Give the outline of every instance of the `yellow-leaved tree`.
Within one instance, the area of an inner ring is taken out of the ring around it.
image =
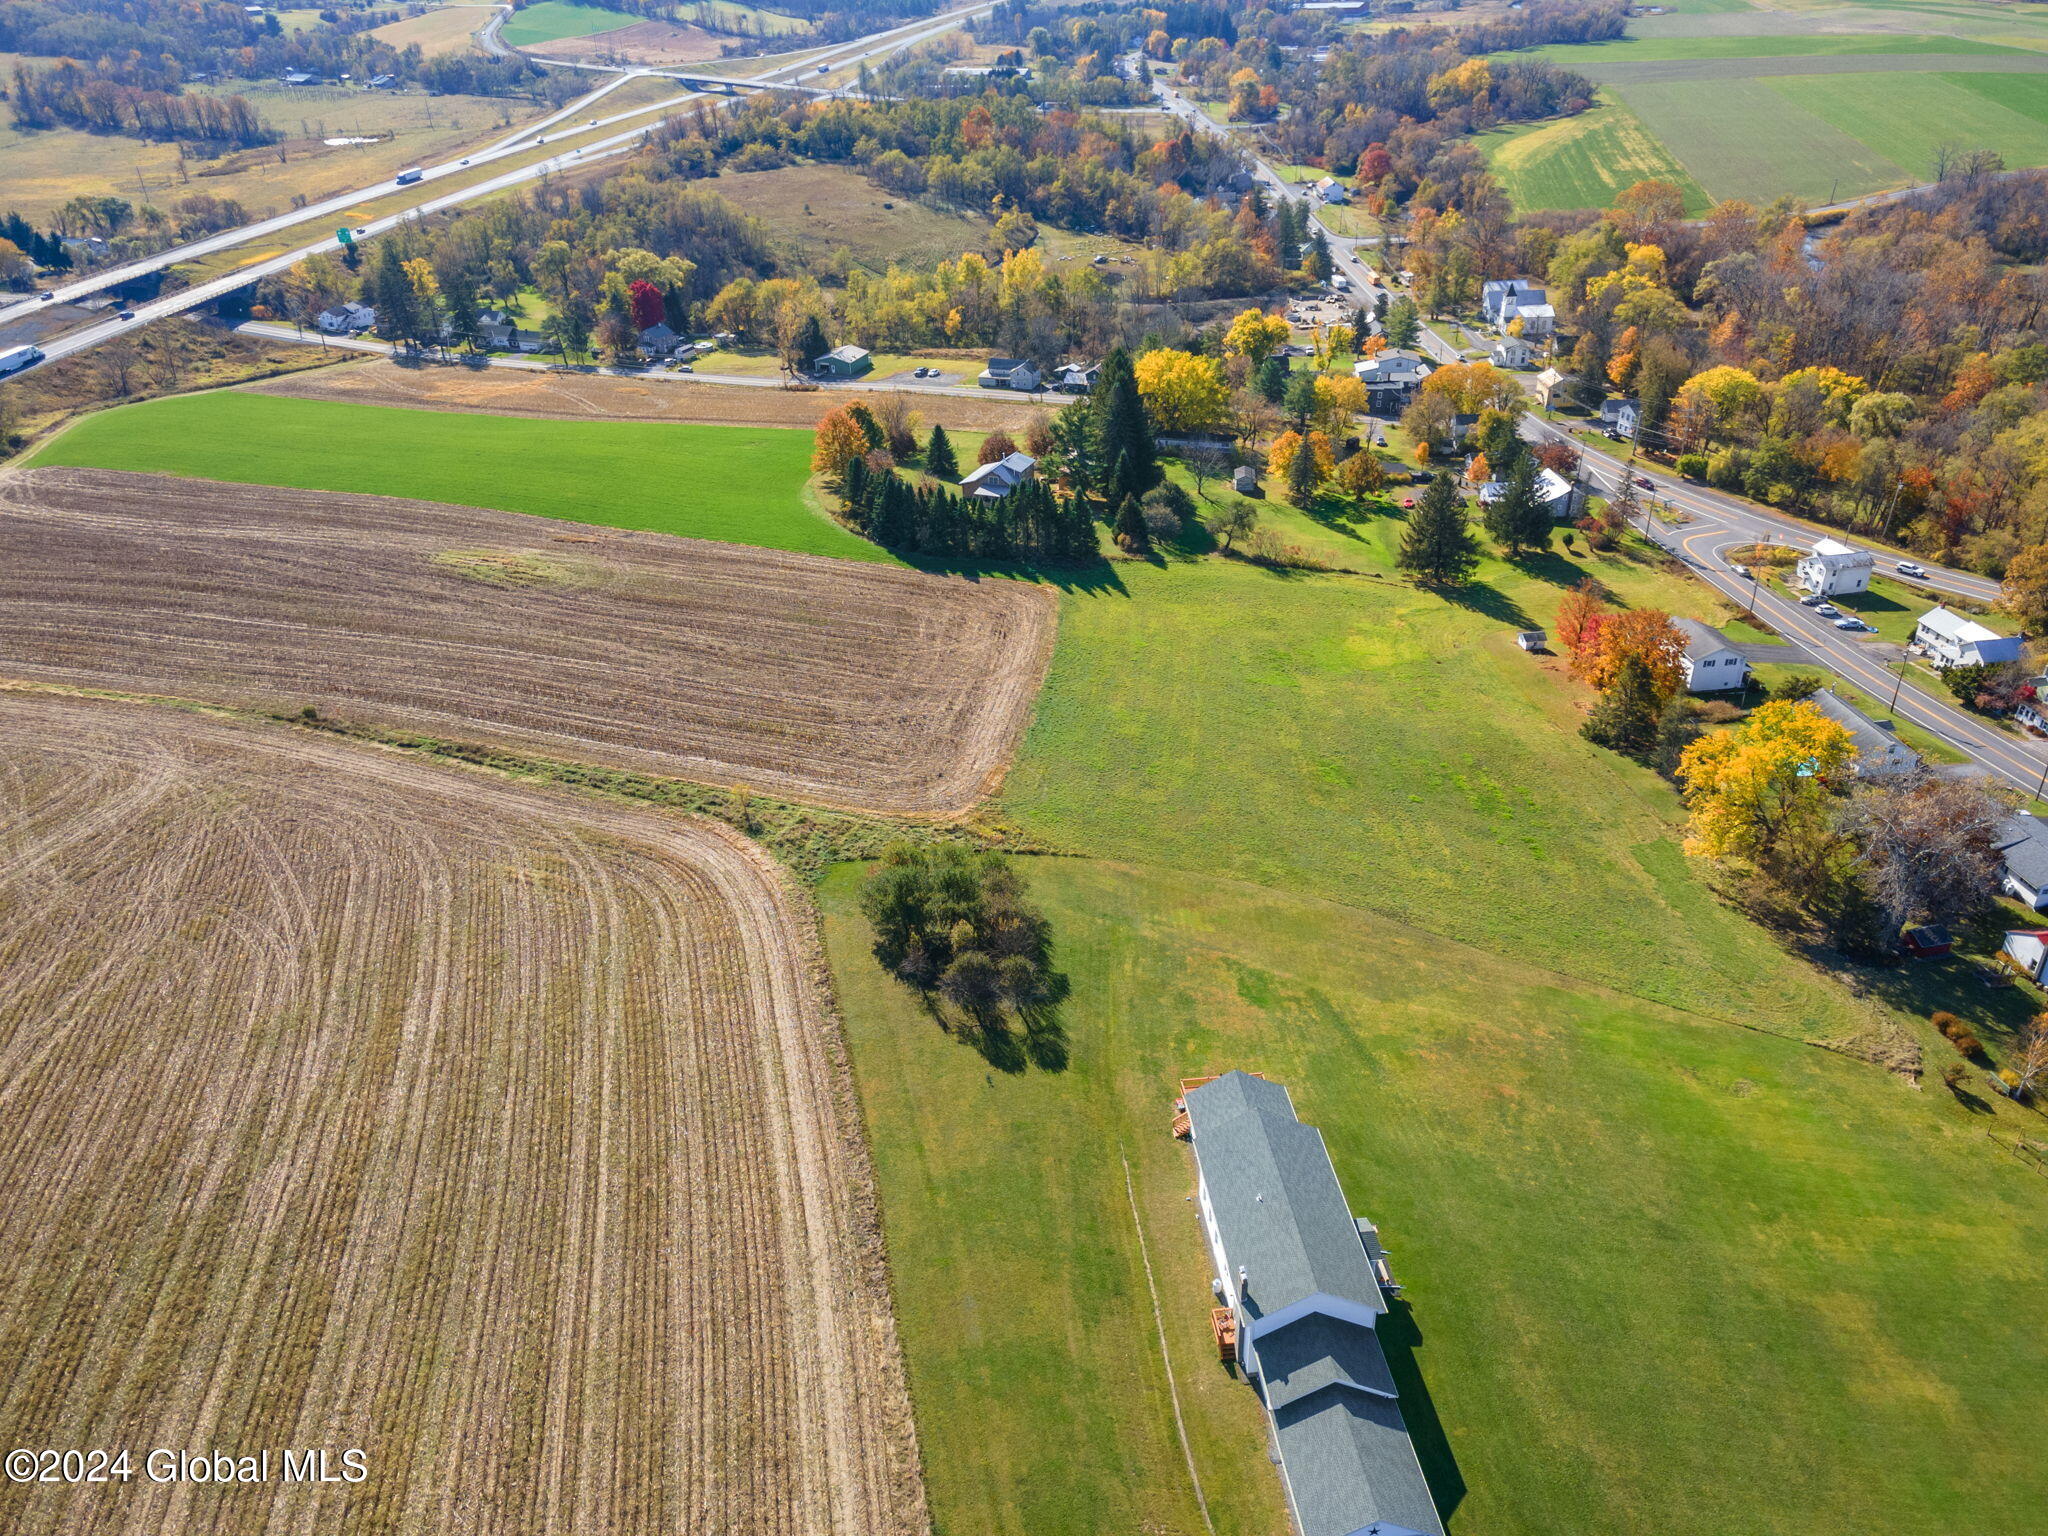
[[[1237,315],[1226,332],[1223,345],[1228,354],[1245,356],[1256,367],[1288,343],[1292,329],[1283,317],[1267,314],[1256,308],[1248,308]]]
[[[1685,850],[1696,857],[1746,860],[1781,881],[1794,877],[1840,841],[1830,815],[1837,786],[1856,753],[1848,732],[1808,701],[1778,701],[1761,705],[1737,728],[1705,735],[1685,749],[1678,769],[1690,815]]]
[[[1155,430],[1164,434],[1199,432],[1214,429],[1226,420],[1230,395],[1216,359],[1162,347],[1142,354],[1133,365],[1136,385]]]

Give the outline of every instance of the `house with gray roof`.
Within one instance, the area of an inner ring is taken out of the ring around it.
[[[1299,1121],[1285,1087],[1235,1070],[1187,1091],[1183,1100],[1197,1167],[1197,1201],[1216,1273],[1218,1295],[1235,1317],[1237,1359],[1269,1410],[1283,1483],[1300,1536],[1441,1536],[1443,1527],[1401,1414],[1396,1386],[1376,1329],[1393,1285],[1375,1226],[1351,1213],[1319,1131]]]
[[[1852,771],[1858,778],[1871,779],[1895,777],[1917,771],[1925,765],[1921,755],[1889,730],[1827,688],[1817,690],[1810,700],[1824,715],[1847,731],[1856,750]]]
[[[2027,812],[2019,812],[2008,818],[1998,831],[1996,849],[2002,860],[2001,886],[2004,891],[2037,910],[2048,909],[2048,822]]]
[[[1686,648],[1679,662],[1683,680],[1690,693],[1703,693],[1741,689],[1747,685],[1748,660],[1732,647],[1722,633],[1711,626],[1689,618],[1676,617],[1671,622],[1684,638]]]

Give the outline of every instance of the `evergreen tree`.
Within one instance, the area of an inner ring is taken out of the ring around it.
[[[1594,743],[1639,760],[1647,759],[1656,748],[1661,714],[1652,676],[1646,663],[1639,655],[1629,654],[1622,658],[1613,680],[1582,727],[1582,735]]]
[[[936,478],[947,481],[958,480],[959,470],[954,449],[942,425],[934,425],[925,457],[927,470]]]
[[[1113,503],[1125,496],[1141,495],[1159,480],[1154,439],[1135,381],[1131,358],[1123,347],[1113,349],[1103,363],[1092,402],[1094,423],[1094,457],[1098,463],[1111,466],[1112,478],[1105,488]]]
[[[1318,282],[1327,282],[1332,274],[1333,263],[1327,240],[1320,226],[1316,224],[1311,233],[1307,250],[1303,258],[1302,267],[1308,276]]]
[[[380,242],[378,257],[364,286],[377,315],[376,328],[379,334],[390,340],[409,341],[417,335],[419,328],[416,297],[410,278],[403,268],[395,242]]]
[[[1464,503],[1449,472],[1436,475],[1410,515],[1396,560],[1398,568],[1411,572],[1426,585],[1458,584],[1466,579],[1478,562],[1478,552],[1467,523]]]
[[[1313,499],[1320,476],[1313,440],[1309,436],[1303,435],[1288,466],[1288,499],[1297,506],[1305,506]]]
[[[1287,386],[1283,406],[1283,414],[1295,431],[1306,434],[1318,403],[1314,376],[1305,373],[1292,379]]]
[[[1299,205],[1291,198],[1280,199],[1275,220],[1275,235],[1279,264],[1282,270],[1291,270],[1299,266],[1301,261],[1302,221]]]
[[[1505,479],[1505,490],[1484,508],[1486,529],[1512,558],[1519,558],[1527,549],[1548,544],[1551,516],[1537,494],[1536,465],[1531,457],[1525,454],[1517,458]]]
[[[884,447],[886,442],[885,433],[865,401],[856,401],[847,407],[848,414],[861,429],[871,449]]]
[[[447,311],[451,336],[455,341],[474,350],[480,350],[483,344],[479,307],[476,300],[474,288],[467,273],[463,275],[443,292]]]
[[[1119,547],[1132,554],[1145,555],[1151,552],[1151,541],[1137,496],[1126,495],[1119,508],[1112,529]]]
[[[803,368],[808,369],[814,366],[817,359],[833,349],[816,314],[806,316],[796,338],[794,346],[795,356]]]
[[[1383,333],[1390,347],[1401,349],[1413,348],[1418,339],[1421,329],[1420,315],[1412,299],[1404,296],[1390,304],[1383,320]]]
[[[1290,376],[1287,359],[1274,355],[1261,363],[1254,377],[1252,386],[1255,392],[1274,405],[1280,405],[1285,398]]]
[[[1515,415],[1504,411],[1486,411],[1481,414],[1478,435],[1479,451],[1484,455],[1490,478],[1496,480],[1509,479],[1518,460],[1527,457],[1527,448],[1519,436]]]
[[[1686,748],[1704,733],[1703,728],[1694,718],[1690,699],[1681,691],[1667,702],[1658,718],[1656,736],[1650,759],[1651,766],[1668,778],[1676,780],[1680,760]]]

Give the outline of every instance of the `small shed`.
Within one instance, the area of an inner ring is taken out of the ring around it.
[[[1909,959],[1930,960],[1948,957],[1953,951],[1953,939],[1948,930],[1938,925],[1917,925],[1906,928],[1901,935],[1900,949]]]
[[[1258,476],[1255,469],[1249,465],[1242,465],[1233,470],[1231,486],[1236,493],[1244,495],[1257,495],[1259,488]]]
[[[1547,651],[1547,633],[1540,629],[1518,631],[1515,642],[1523,651],[1531,653],[1542,653]]]

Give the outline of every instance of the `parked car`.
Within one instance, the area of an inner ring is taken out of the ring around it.
[[[1831,619],[1842,617],[1841,609],[1830,603],[1824,601],[1817,605],[1815,611],[1821,616]]]
[[[1927,573],[1924,567],[1917,563],[1909,561],[1899,561],[1895,568],[1899,575],[1911,577],[1925,577]]]
[[[693,363],[686,362],[678,362],[673,365],[673,371],[681,373],[694,373]]]
[[[1403,498],[1402,505],[1404,509],[1413,509],[1416,504],[1415,498],[1411,497]]]
[[[1833,620],[1833,628],[1844,631],[1864,631],[1870,629],[1862,620],[1853,617],[1845,616]]]
[[[1826,601],[1820,594],[1808,594],[1799,599],[1801,605],[1811,608],[1819,607]]]

